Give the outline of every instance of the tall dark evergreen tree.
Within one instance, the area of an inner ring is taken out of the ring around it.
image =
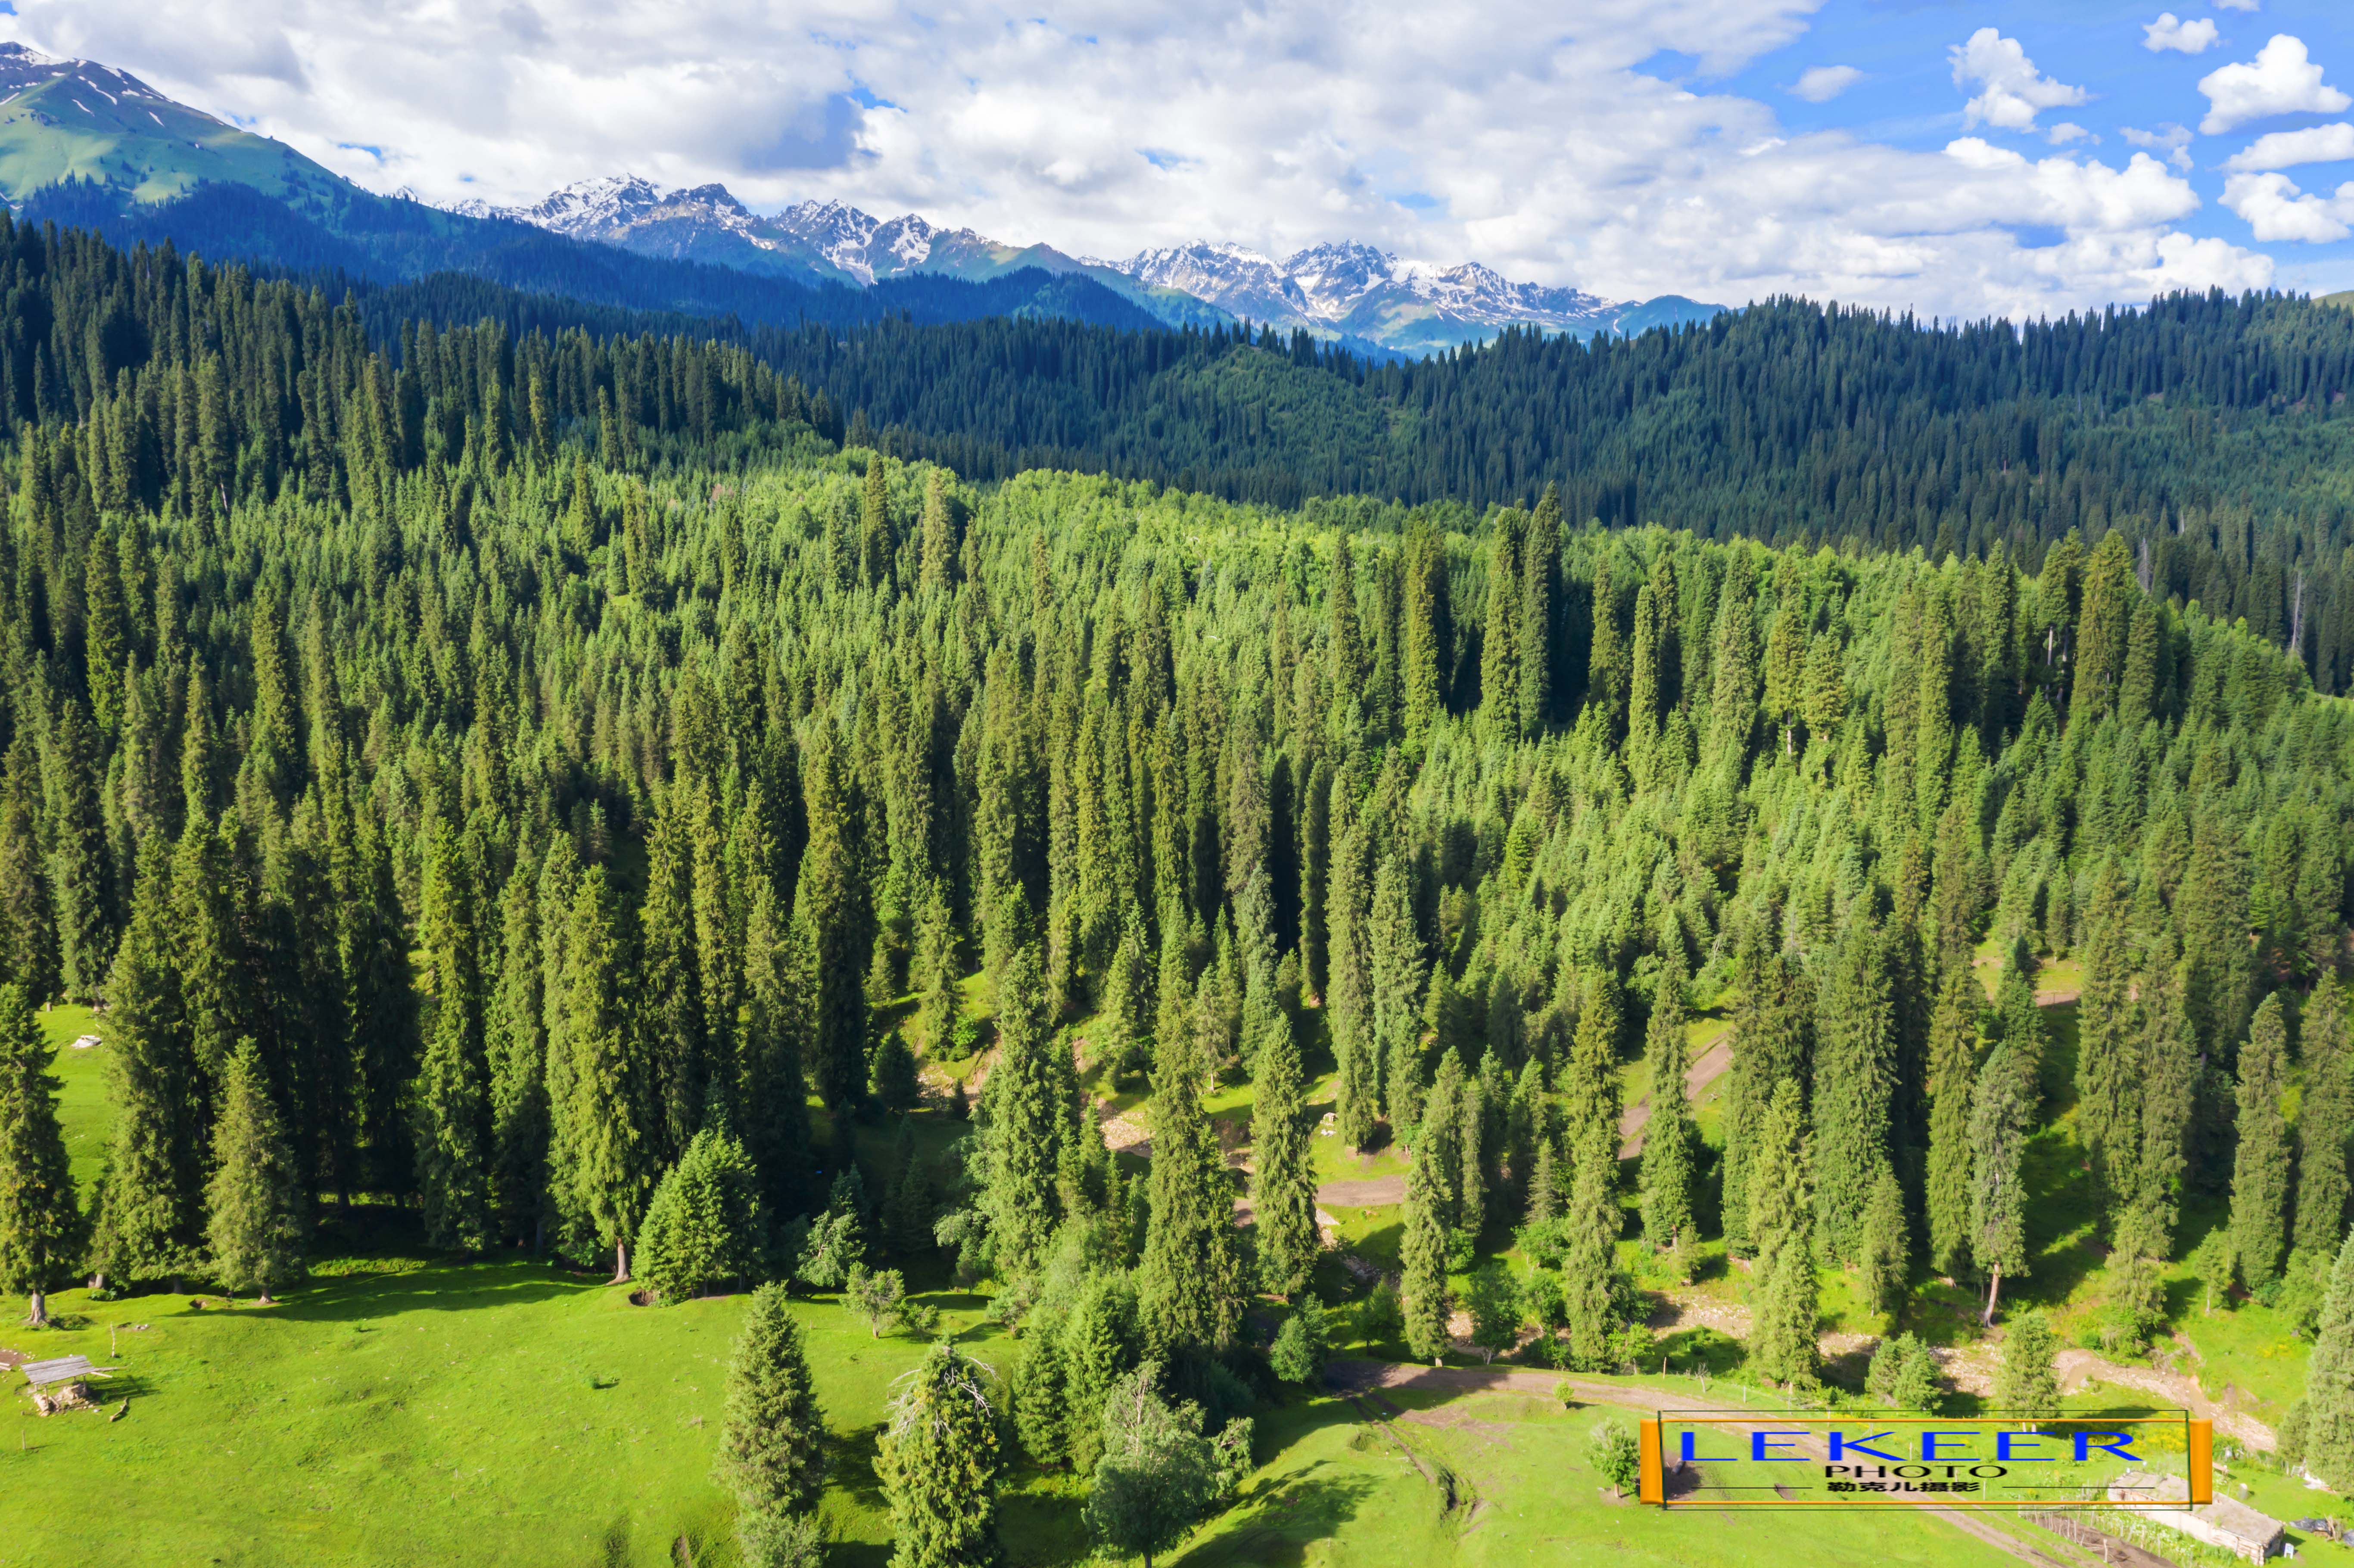
[[[302,1278],[306,1213],[297,1171],[278,1107],[271,1099],[257,1048],[249,1039],[240,1042],[229,1061],[212,1148],[213,1174],[207,1191],[208,1219],[207,1236],[213,1269],[228,1291],[254,1293],[266,1305],[273,1292]]]
[[[2354,1137],[2354,1056],[2350,1056],[2344,991],[2334,976],[2324,975],[2306,1003],[2300,1031],[2300,1047],[2306,1071],[2298,1119],[2295,1244],[2297,1248],[2326,1256],[2346,1235],[2346,1211],[2349,1194],[2347,1162],[2349,1139]]]
[[[2032,1114],[2027,1064],[2008,1042],[1995,1049],[1979,1074],[1971,1108],[1972,1171],[1969,1251],[1988,1289],[1981,1322],[1991,1326],[1998,1309],[2002,1281],[2024,1276],[2027,1268],[2024,1224],[2026,1200],[2022,1170],[2024,1146]]]
[[[653,1186],[646,1086],[633,1050],[631,961],[602,867],[593,867],[583,879],[574,904],[568,937],[565,1027],[568,1088],[561,1116],[560,1171],[572,1208],[588,1228],[587,1242],[613,1251],[616,1283],[630,1277],[629,1250]]]
[[[58,1115],[59,1081],[50,1071],[56,1051],[47,1042],[22,985],[0,985],[0,1289],[28,1296],[27,1324],[37,1327],[48,1323],[47,1298],[79,1260],[82,1248],[82,1220]]]
[[[1687,1087],[1688,1055],[1684,996],[1685,967],[1680,942],[1671,943],[1657,980],[1657,997],[1647,1030],[1646,1055],[1650,1070],[1649,1114],[1644,1128],[1639,1177],[1645,1236],[1656,1249],[1679,1250],[1692,1227],[1695,1138]]]
[[[475,1252],[489,1245],[493,1222],[489,1180],[493,1148],[490,1076],[483,1033],[483,982],[479,961],[482,945],[473,866],[456,835],[443,823],[427,838],[419,935],[434,979],[433,1022],[421,1074],[417,1136],[428,1237],[437,1245]]]
[[[201,1238],[204,1144],[193,1044],[184,1016],[169,929],[170,848],[161,832],[152,832],[143,843],[133,913],[108,985],[112,1009],[106,1064],[109,1098],[115,1111],[96,1209],[92,1263],[101,1275],[124,1283],[166,1279],[190,1268]]]
[[[2231,1229],[2243,1278],[2252,1290],[2269,1283],[2278,1276],[2287,1238],[2287,1205],[2290,1183],[2290,1148],[2282,1105],[2286,1063],[2285,1018],[2277,992],[2257,1009],[2239,1054],[2237,1091],[2237,1148],[2232,1182]]]
[[[1978,979],[1965,961],[1947,966],[1933,1016],[1928,1057],[1930,1113],[1924,1195],[1930,1265],[1941,1274],[1956,1277],[1969,1268],[1970,1200],[1973,1150],[1970,1136],[1971,1110],[1977,1076],[1978,1016],[1984,998]]]
[[[1004,1462],[1000,1435],[1004,1397],[982,1369],[950,1343],[933,1346],[894,1401],[875,1463],[891,1511],[895,1546],[891,1568],[991,1568],[1002,1559],[997,1527],[998,1492]]]
[[[1193,1052],[1164,1053],[1154,1075],[1152,1107],[1153,1150],[1150,1192],[1150,1221],[1138,1280],[1142,1327],[1152,1353],[1164,1358],[1190,1351],[1217,1351],[1230,1345],[1240,1327],[1246,1284],[1234,1217],[1234,1185],[1214,1131],[1200,1104],[1204,1065]]]
[[[1043,1265],[1059,1215],[1055,1181],[1078,1097],[1068,1051],[1048,1023],[1040,952],[1035,944],[1025,944],[1010,959],[999,984],[999,1059],[989,1081],[983,1108],[987,1128],[984,1205],[990,1217],[997,1266],[1008,1279],[1031,1276]]]
[[[1819,1242],[1830,1255],[1850,1260],[1858,1255],[1863,1215],[1880,1172],[1892,1161],[1893,1109],[1897,1065],[1896,1020],[1885,938],[1868,918],[1855,917],[1841,938],[1821,992],[1811,1120],[1816,1142]]]
[[[1295,1299],[1306,1287],[1320,1244],[1316,1212],[1316,1188],[1310,1155],[1310,1132],[1304,1115],[1299,1045],[1288,1016],[1278,1010],[1271,1014],[1260,1052],[1254,1112],[1252,1193],[1259,1282],[1268,1292]]]

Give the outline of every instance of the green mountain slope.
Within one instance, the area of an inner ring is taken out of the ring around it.
[[[58,59],[12,42],[0,45],[0,193],[11,200],[72,180],[115,186],[143,204],[169,200],[207,182],[243,184],[302,206],[346,186],[347,182],[284,144],[238,128],[163,96],[133,76],[94,62]]]

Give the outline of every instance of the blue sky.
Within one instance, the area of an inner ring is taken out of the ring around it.
[[[2026,153],[2049,149],[2044,134],[1964,127],[1965,93],[1954,83],[1950,48],[1986,26],[2017,40],[2043,75],[2086,91],[2089,102],[2044,112],[2041,122],[2081,124],[2099,140],[2070,144],[2113,163],[2135,150],[2126,133],[2170,124],[2195,129],[2210,106],[2197,84],[2221,64],[2252,59],[2275,33],[2297,37],[2325,70],[2325,84],[2354,93],[2354,5],[2325,0],[2264,0],[2259,10],[2237,10],[2208,5],[2120,5],[2094,0],[2031,4],[2012,0],[1911,4],[1901,0],[1831,0],[1816,12],[1801,37],[1723,76],[1708,76],[1691,55],[1661,54],[1640,68],[1697,91],[1734,93],[1768,102],[1792,130],[1841,130],[1864,141],[1923,152],[1939,150],[1958,136],[1974,133]],[[2192,236],[2218,238],[2270,255],[2281,287],[2318,292],[2354,288],[2354,241],[2260,243],[2247,222],[2221,205],[2227,174],[2219,165],[2267,132],[2349,121],[2348,112],[2272,115],[2190,143],[2188,179],[2203,204],[2177,226]],[[2218,40],[2196,54],[2147,48],[2145,26],[2168,13],[2185,22],[2213,21]],[[1789,90],[1809,67],[1851,67],[1862,75],[1828,102],[1809,103]],[[2354,176],[2354,162],[2306,164],[2288,172],[2305,190],[2330,190]]]
[[[672,188],[720,180],[758,210],[818,197],[1099,257],[1205,238],[1280,256],[1319,242],[1358,239],[1436,266],[1475,259],[1510,276],[1636,299],[1673,291],[1733,303],[1788,292],[1949,316],[2051,314],[2187,287],[2354,289],[2354,24],[2342,2],[2252,0],[2209,5],[1852,0],[960,0],[956,9],[887,0],[490,0],[461,6],[407,0],[17,0],[0,34],[127,69],[187,102],[255,125],[373,188],[520,202],[580,179],[631,172]],[[2163,35],[2193,52],[2145,47],[2164,13]]]

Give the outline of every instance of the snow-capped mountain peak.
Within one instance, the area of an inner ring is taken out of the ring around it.
[[[1284,273],[1298,286],[1314,316],[1336,320],[1344,316],[1372,290],[1401,281],[1396,257],[1360,242],[1321,243],[1296,253],[1282,263]]]
[[[627,228],[662,202],[660,190],[642,176],[625,175],[585,179],[561,188],[534,206],[508,209],[505,215],[543,228],[578,238],[593,238],[610,230]]]
[[[1511,324],[1583,334],[1612,330],[1628,308],[1572,288],[1516,282],[1476,260],[1441,267],[1355,241],[1320,242],[1279,260],[1240,243],[1204,240],[1148,249],[1118,262],[1076,260],[1044,246],[1004,246],[967,228],[946,229],[912,212],[884,219],[838,200],[803,201],[762,217],[717,183],[664,193],[644,177],[627,174],[578,181],[530,206],[502,207],[468,200],[451,209],[469,216],[500,217],[644,253],[867,285],[917,271],[980,279],[1018,265],[1087,270],[1172,320],[1193,320],[1203,302],[1229,317],[1418,352],[1482,339]]]
[[[1408,260],[1362,242],[1327,242],[1303,249],[1278,261],[1241,245],[1204,241],[1145,251],[1112,266],[1150,284],[1175,288],[1253,320],[1367,337],[1383,342],[1439,344],[1509,324],[1530,323],[1551,330],[1590,331],[1607,326],[1621,308],[1582,291],[1512,282],[1485,265],[1469,261],[1445,268]]]
[[[1195,241],[1185,245],[1147,250],[1125,260],[1107,263],[1150,286],[1173,289],[1216,304],[1236,315],[1261,322],[1298,317],[1307,311],[1307,301],[1281,266],[1267,255],[1233,242]]]
[[[871,284],[874,277],[864,260],[865,249],[880,224],[873,216],[836,200],[801,202],[782,209],[772,220],[779,228],[794,235],[840,269]]]

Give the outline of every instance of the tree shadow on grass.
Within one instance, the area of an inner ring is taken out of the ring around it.
[[[1355,1516],[1378,1486],[1374,1478],[1331,1460],[1319,1460],[1301,1472],[1263,1488],[1227,1516],[1213,1537],[1170,1561],[1182,1568],[1222,1568],[1228,1564],[1249,1564],[1258,1568],[1294,1568],[1306,1563],[1311,1544],[1332,1537]]]
[[[608,1288],[608,1282],[602,1275],[580,1276],[558,1271],[545,1263],[457,1263],[396,1274],[336,1276],[294,1294],[269,1308],[239,1307],[238,1311],[262,1311],[292,1320],[332,1322],[385,1317],[417,1310],[461,1311],[498,1306],[528,1305]]]

